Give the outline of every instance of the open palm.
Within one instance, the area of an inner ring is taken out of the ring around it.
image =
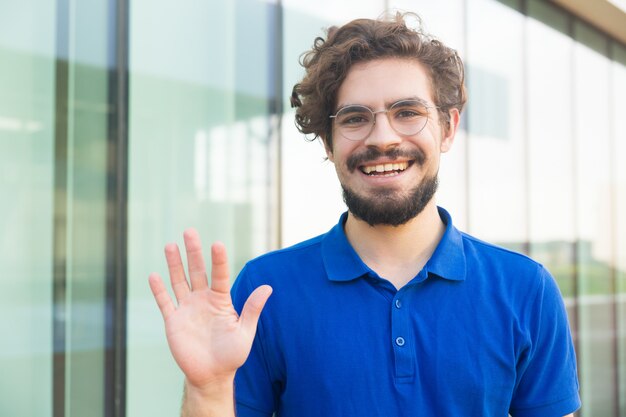
[[[152,292],[164,318],[167,340],[174,358],[190,384],[199,387],[205,386],[213,381],[232,377],[237,369],[244,363],[250,351],[254,337],[259,316],[272,290],[270,286],[261,286],[252,293],[244,306],[240,317],[233,307],[229,291],[229,274],[226,252],[222,243],[214,243],[211,249],[211,281],[209,285],[199,236],[195,230],[190,229],[184,232],[184,238],[188,263],[189,281],[187,279],[178,247],[174,244],[168,244],[165,248],[165,254],[168,266],[172,288],[177,302],[177,307],[168,293],[160,276],[155,273],[150,275],[149,281]]]

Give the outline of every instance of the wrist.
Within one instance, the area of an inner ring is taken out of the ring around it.
[[[217,399],[222,398],[226,394],[233,394],[234,390],[234,375],[232,375],[213,379],[199,384],[193,383],[186,378],[185,381],[185,389],[188,395],[191,395],[195,397],[210,399]]]
[[[212,379],[208,381],[199,384],[193,383],[187,378],[185,380],[185,390],[187,397],[194,397],[199,399],[214,400],[219,400],[227,397],[232,399],[234,391],[234,374]]]
[[[200,385],[191,383],[188,379],[185,379],[185,384],[184,397],[182,411],[182,416],[187,417],[216,417],[235,416],[234,395],[234,375],[227,377],[214,379]]]

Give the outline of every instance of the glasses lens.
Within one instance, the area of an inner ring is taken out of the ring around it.
[[[419,101],[409,100],[394,103],[389,110],[389,120],[394,130],[403,135],[414,135],[422,131],[426,125],[428,120],[428,107],[423,103]]]
[[[374,121],[374,116],[368,107],[354,105],[356,106],[348,106],[343,108],[338,111],[335,118],[336,128],[339,134],[347,139],[356,141],[361,140],[368,136],[372,129]]]

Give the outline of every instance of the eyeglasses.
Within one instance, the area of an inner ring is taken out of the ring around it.
[[[373,130],[376,120],[376,115],[380,113],[385,113],[391,126],[398,134],[408,136],[415,135],[422,131],[428,122],[430,108],[439,108],[436,106],[429,106],[419,100],[408,100],[401,100],[392,104],[385,110],[374,111],[368,107],[363,105],[348,105],[339,109],[336,114],[329,116],[332,119],[334,119],[337,132],[346,139],[354,141],[358,141],[363,140],[369,136]]]

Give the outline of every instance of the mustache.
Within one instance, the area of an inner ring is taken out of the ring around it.
[[[392,148],[383,152],[377,148],[371,147],[373,148],[367,148],[365,151],[349,156],[346,162],[347,167],[350,172],[354,172],[358,167],[374,160],[385,157],[393,160],[403,158],[414,160],[417,164],[421,165],[425,162],[426,158],[424,154],[421,150],[417,149],[406,150],[398,148]]]

